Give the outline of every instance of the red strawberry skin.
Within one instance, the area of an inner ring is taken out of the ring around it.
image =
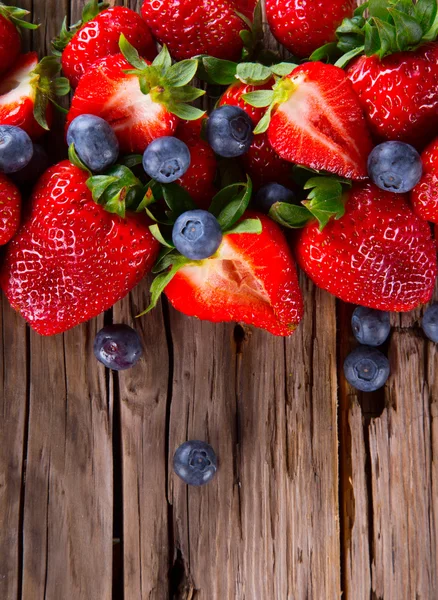
[[[4,174],[0,173],[0,246],[8,243],[16,233],[20,223],[21,207],[21,195],[18,189]]]
[[[422,219],[438,224],[438,137],[425,149],[421,156],[423,164],[423,174],[420,181],[411,193],[411,204],[415,213]]]
[[[298,283],[296,268],[284,235],[279,226],[264,215],[256,213],[247,213],[247,217],[257,217],[261,220],[263,229],[262,234],[230,234],[225,236],[223,242],[214,258],[208,259],[200,266],[187,266],[180,270],[165,289],[166,296],[175,308],[187,315],[214,322],[224,322],[237,321],[256,326],[279,336],[290,336],[296,328],[303,314],[303,302]]]
[[[269,142],[281,157],[291,162],[318,170],[325,170],[350,179],[360,180],[367,178],[367,158],[372,148],[372,143],[359,101],[343,71],[337,67],[319,62],[305,63],[296,69],[280,84],[291,90],[290,97],[273,112],[268,131]]]
[[[21,52],[21,37],[17,28],[9,19],[2,15],[0,15],[0,75],[1,75],[11,68]]]
[[[67,128],[73,119],[82,114],[94,114],[106,120],[113,128],[118,138],[121,151],[125,153],[134,152],[142,153],[151,141],[158,137],[174,134],[179,119],[167,110],[163,105],[153,101],[149,95],[145,95],[141,92],[138,78],[134,75],[128,75],[122,71],[133,68],[121,54],[101,58],[90,67],[81,79],[73,97],[71,107],[67,117]]]
[[[388,140],[400,140],[411,144],[420,150],[435,136],[438,125],[438,43],[434,42],[422,46],[415,51],[395,53],[381,60],[376,56],[362,56],[352,62],[346,71],[360,100],[362,107],[377,141]]]
[[[50,168],[39,181],[32,196],[30,210],[18,233],[9,245],[0,274],[0,284],[11,305],[28,321],[32,328],[42,335],[50,335],[63,332],[101,313],[127,294],[151,268],[159,251],[159,245],[149,232],[147,219],[142,215],[133,214],[123,219],[106,211],[92,200],[91,193],[86,186],[87,174],[65,160]]]
[[[19,127],[26,131],[33,140],[39,139],[46,131],[37,123],[34,117],[34,110],[36,93],[30,82],[32,77],[31,74],[38,64],[38,56],[36,52],[31,52],[21,56],[16,62],[13,68],[9,71],[5,75],[0,82],[0,123],[3,125],[11,125]],[[53,107],[50,101],[47,107],[46,118],[49,128],[53,121]]]
[[[91,65],[101,58],[120,53],[119,44],[120,35],[124,34],[127,39],[138,51],[140,55],[150,60],[156,56],[156,49],[149,29],[141,16],[134,11],[125,7],[113,7],[103,11],[93,19],[87,22],[74,36],[65,49],[62,55],[62,67],[65,75],[73,87],[77,86],[81,77]]]
[[[219,58],[238,61],[241,56],[243,44],[238,32],[246,28],[245,23],[235,13],[238,8],[235,3],[229,0],[202,1],[192,0],[161,0],[157,2],[153,0],[144,0],[142,7],[142,15],[154,36],[162,44],[166,44],[173,58],[177,60],[188,59],[200,54],[206,54]]]
[[[387,311],[409,311],[429,301],[432,296],[437,274],[436,251],[428,224],[417,217],[410,208],[405,196],[382,191],[372,184],[355,184],[347,199],[345,215],[341,219],[330,221],[321,233],[315,220],[299,232],[296,247],[296,254],[299,265],[316,285],[347,302]]]
[[[272,33],[277,40],[295,55],[302,58],[308,57],[319,47],[336,39],[335,31],[345,17],[351,17],[357,3],[353,0],[313,0],[305,2],[301,0],[266,0],[266,9],[267,19]]]

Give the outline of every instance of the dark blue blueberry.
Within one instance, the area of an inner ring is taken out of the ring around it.
[[[43,147],[38,144],[33,144],[33,155],[31,160],[22,170],[10,176],[17,185],[34,184],[39,178],[49,167],[51,163],[47,154]]]
[[[173,460],[174,471],[186,484],[196,486],[201,486],[208,483],[215,476],[217,469],[217,460],[216,455],[212,447],[208,444],[202,441],[191,440],[184,443],[176,450]]]
[[[104,171],[115,163],[119,155],[119,144],[116,135],[107,121],[95,115],[84,114],[75,118],[71,123],[68,129],[67,136],[67,141],[68,145],[74,144],[76,152],[79,157],[86,166],[93,172],[100,173]]]
[[[347,357],[344,363],[344,373],[347,380],[354,388],[364,392],[372,392],[382,387],[386,382],[390,373],[389,361],[380,351],[375,348],[367,346],[360,346],[351,352]]]
[[[190,152],[186,144],[177,138],[168,136],[155,139],[146,149],[143,156],[143,168],[150,177],[161,183],[170,183],[175,181],[184,175],[190,166],[191,158]]]
[[[178,217],[173,227],[172,236],[173,242],[177,250],[185,257],[195,260],[200,260],[208,258],[215,254],[221,243],[223,235],[219,224],[216,218],[209,212],[202,210],[192,210],[184,213]]]
[[[107,367],[114,370],[125,370],[134,366],[139,360],[143,353],[142,345],[139,337],[136,331],[127,325],[121,324],[114,324],[105,327],[98,332],[94,341],[93,351],[97,359]]]
[[[380,346],[385,342],[389,335],[391,327],[390,324],[390,317],[388,312],[386,312],[359,306],[354,311],[351,322],[354,335],[359,343],[371,346]]]
[[[429,306],[425,312],[423,317],[422,324],[423,331],[430,340],[438,344],[438,302]]]
[[[217,155],[230,158],[240,156],[246,153],[249,149],[253,140],[253,132],[254,126],[249,116],[240,108],[235,106],[223,105],[212,112],[207,122],[206,130],[208,143]]]
[[[277,183],[268,183],[261,187],[255,196],[254,201],[256,206],[265,213],[268,213],[273,204],[277,202],[293,203],[296,195],[290,190],[284,186]]]
[[[395,141],[389,141],[381,144],[375,147],[370,154],[368,158],[368,174],[372,181],[380,188],[387,191],[398,193],[405,193],[413,189],[420,179],[422,175],[422,163],[421,158],[416,149],[406,143]]]
[[[24,168],[31,161],[33,154],[33,144],[28,134],[23,130],[17,127],[6,125],[0,125],[0,171],[7,174],[17,172]]]

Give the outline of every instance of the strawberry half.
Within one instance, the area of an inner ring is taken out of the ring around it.
[[[346,178],[359,180],[367,178],[367,157],[372,148],[372,144],[364,116],[357,97],[352,88],[351,83],[341,69],[321,62],[304,63],[277,82],[272,91],[251,92],[242,96],[247,102],[258,107],[269,106],[268,111],[255,129],[255,133],[262,133],[267,130],[270,144],[280,157],[286,160],[312,169],[328,171]]]
[[[19,55],[21,50],[21,37],[20,28],[32,29],[36,29],[38,26],[23,20],[22,19],[31,13],[28,11],[20,8],[7,6],[0,2],[0,76],[13,66]]]
[[[8,246],[3,266],[0,272],[0,284],[12,307],[20,313],[39,334],[50,335],[63,332],[103,312],[128,293],[150,269],[158,253],[159,245],[149,232],[149,222],[144,214],[127,213],[125,218],[112,214],[94,201],[89,186],[94,192],[93,179],[88,181],[88,174],[67,160],[50,168],[39,181],[32,196],[30,209],[19,232]],[[113,198],[108,207],[114,210],[120,209],[120,197],[129,198],[138,182],[126,168],[122,168],[122,176],[119,184],[114,190],[114,180],[108,181],[107,193]]]
[[[62,57],[62,68],[64,73],[73,87],[77,86],[80,79],[87,69],[99,59],[110,55],[119,54],[119,43],[120,35],[124,34],[130,44],[136,48],[141,55],[148,59],[153,60],[157,53],[150,31],[145,22],[138,13],[125,7],[118,7],[104,8],[108,5],[99,4],[97,0],[90,2],[84,7],[81,21],[68,29],[65,20],[60,34],[52,43],[54,54]]]
[[[420,181],[411,193],[411,204],[415,213],[422,219],[438,224],[438,139],[435,139],[425,150],[421,156],[423,164],[423,175]]]
[[[137,52],[122,35],[120,43],[120,48],[124,54],[112,55],[99,60],[90,67],[81,79],[75,92],[67,118],[67,127],[73,119],[82,114],[94,114],[106,120],[113,128],[118,138],[121,151],[125,153],[134,152],[143,153],[149,143],[158,137],[174,134],[179,118],[193,120],[202,117],[204,112],[186,104],[206,93],[188,85],[196,73],[197,64],[195,60],[172,65],[166,46],[152,64],[139,57]]]
[[[53,119],[53,108],[52,104],[58,96],[66,95],[69,91],[68,81],[63,78],[56,78],[60,70],[60,66],[55,57],[46,57],[39,62],[37,53],[31,52],[20,57],[16,62],[14,66],[4,77],[0,83],[0,123],[4,125],[11,125],[19,127],[26,131],[32,139],[36,140],[49,129]]]
[[[0,246],[8,243],[15,234],[20,224],[21,206],[21,195],[18,189],[4,174],[0,173]]]

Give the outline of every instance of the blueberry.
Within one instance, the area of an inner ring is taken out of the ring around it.
[[[19,185],[35,183],[39,178],[50,166],[50,160],[44,148],[38,144],[33,144],[33,155],[31,161],[20,171],[12,175],[13,181]]]
[[[422,327],[424,332],[429,339],[434,342],[438,344],[438,302],[429,306],[425,312],[422,322]]]
[[[274,203],[278,202],[293,203],[296,195],[290,190],[282,185],[272,182],[274,183],[268,183],[261,187],[255,196],[254,201],[257,207],[267,214]]]
[[[215,475],[217,470],[217,460],[216,455],[212,447],[208,444],[202,441],[191,440],[186,442],[179,446],[174,455],[173,464],[175,473],[188,485],[199,486],[209,483]]]
[[[12,173],[17,172],[24,168],[31,161],[33,154],[33,144],[28,134],[23,130],[17,127],[6,125],[0,125],[0,172],[7,173]]]
[[[347,357],[344,363],[344,373],[347,380],[353,387],[361,391],[366,392],[374,391],[382,387],[389,377],[390,369],[388,360],[380,351],[375,348],[367,346],[360,346],[351,352]]]
[[[185,257],[195,260],[201,260],[211,257],[218,249],[222,241],[222,232],[219,224],[216,218],[210,213],[204,210],[192,210],[184,213],[178,217],[174,225],[172,235],[173,242],[177,250]]]
[[[75,118],[71,123],[67,132],[67,141],[68,145],[74,144],[76,152],[79,157],[86,166],[93,172],[100,173],[104,171],[116,162],[119,155],[119,144],[115,133],[107,121],[95,115],[84,114]]]
[[[253,132],[254,126],[249,116],[241,108],[234,106],[224,105],[212,111],[208,120],[206,129],[207,139],[209,144],[217,155],[230,158],[240,156],[246,153],[250,148],[253,138]]]
[[[422,163],[421,158],[416,149],[406,143],[395,141],[389,141],[381,144],[375,147],[370,154],[368,158],[368,174],[372,181],[380,188],[387,191],[398,193],[406,193],[413,189],[422,177]]]
[[[98,332],[94,341],[93,351],[97,359],[108,368],[119,371],[128,369],[132,367],[138,362],[142,355],[143,351],[140,339],[136,331],[127,325],[121,324],[114,324],[105,327]]]
[[[383,344],[389,336],[390,330],[390,317],[388,312],[381,311],[359,306],[354,311],[351,322],[354,335],[359,343],[371,346],[379,346]]]
[[[143,168],[150,177],[161,183],[169,183],[173,182],[184,175],[190,166],[191,158],[190,152],[186,144],[177,138],[168,136],[158,138],[151,142],[144,152],[143,159]]]

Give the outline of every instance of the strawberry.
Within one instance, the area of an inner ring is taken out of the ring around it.
[[[318,47],[335,40],[336,36],[335,31],[345,17],[352,16],[356,0],[321,0],[306,2],[301,2],[297,0],[266,0],[266,13],[269,26],[274,37],[291,52],[298,57],[309,57]]]
[[[121,151],[126,153],[133,152],[143,153],[149,143],[157,137],[173,135],[180,117],[184,119],[196,119],[202,116],[203,112],[185,103],[206,93],[187,85],[192,79],[198,66],[195,60],[171,66],[171,60],[165,46],[153,63],[139,58],[137,52],[122,35],[120,46],[124,54],[113,55],[100,59],[92,65],[82,77],[75,92],[67,118],[67,127],[73,119],[82,114],[94,114],[108,121],[113,128],[118,138]]]
[[[17,187],[4,175],[0,172],[0,246],[8,243],[15,234],[20,224],[21,204],[21,195]]]
[[[21,50],[21,41],[20,28],[35,29],[38,26],[22,20],[22,18],[28,15],[29,11],[15,7],[9,7],[0,2],[0,76],[13,66],[19,55]]]
[[[143,19],[135,11],[120,6],[104,9],[96,0],[85,5],[81,21],[68,29],[64,20],[60,36],[51,43],[55,54],[62,57],[62,68],[64,73],[73,87],[77,86],[80,79],[87,69],[99,59],[110,55],[119,54],[119,37],[123,33],[130,43],[137,49],[141,56],[151,60],[156,56],[156,50],[149,29]]]
[[[246,216],[259,219],[262,225],[262,232],[257,235],[246,233],[224,234],[223,242],[215,255],[199,264],[190,264],[180,269],[164,290],[171,304],[178,310],[187,315],[214,322],[239,321],[265,329],[275,335],[282,336],[292,335],[303,315],[303,303],[294,262],[284,235],[279,226],[263,215],[249,212]]]
[[[429,301],[432,296],[437,275],[436,250],[428,224],[417,217],[410,208],[406,196],[383,191],[370,183],[366,184],[355,184],[346,199],[345,214],[328,222],[322,230],[315,219],[310,220],[298,234],[295,247],[298,264],[315,284],[344,301],[384,311],[409,311]]]
[[[367,157],[372,148],[371,140],[359,102],[346,75],[340,68],[318,62],[308,62],[296,68],[276,83],[273,90],[251,92],[243,96],[244,100],[256,107],[269,106],[268,110],[254,131],[255,134],[267,131],[269,143],[282,159],[317,170],[325,170],[350,179],[363,179],[367,177]]]
[[[201,133],[202,119],[194,121],[181,121],[178,126],[175,134],[177,138],[186,143],[190,151],[191,157],[191,161],[190,166],[186,173],[176,182],[184,188],[190,195],[197,205],[201,208],[207,209],[210,204],[213,197],[216,193],[214,186],[214,182],[216,175],[217,165],[215,155],[212,149],[201,137]]]
[[[55,79],[60,70],[59,62],[53,57],[47,57],[38,62],[38,56],[34,51],[21,56],[16,62],[14,66],[4,77],[0,83],[0,124],[5,125],[11,125],[19,127],[26,131],[33,140],[38,139],[51,125],[53,118],[53,108],[52,104],[57,96],[66,95],[69,90],[68,82],[63,78]]]
[[[411,204],[415,213],[422,219],[438,224],[438,139],[435,139],[424,151],[421,156],[423,164],[423,175],[420,181],[411,193]]]
[[[247,28],[246,24],[236,13],[240,8],[248,16],[248,7],[253,3],[230,0],[215,0],[215,2],[199,2],[195,0],[162,0],[158,3],[154,0],[144,0],[141,11],[143,17],[156,39],[162,44],[166,44],[173,58],[180,60],[190,58],[200,54],[206,54],[227,60],[237,60],[241,57],[243,43],[239,33]]]
[[[32,196],[30,209],[20,230],[8,247],[3,266],[0,272],[0,284],[13,308],[21,313],[34,330],[45,336],[63,332],[101,313],[127,294],[143,277],[151,267],[160,247],[148,230],[148,220],[144,214],[127,214],[124,218],[116,214],[111,214],[93,200],[91,189],[95,194],[103,178],[88,180],[88,174],[67,160],[50,168],[39,181]],[[140,183],[125,167],[115,167],[111,174],[120,175],[117,185],[111,176],[106,193],[110,195],[108,207],[123,214],[120,197],[130,198]]]

